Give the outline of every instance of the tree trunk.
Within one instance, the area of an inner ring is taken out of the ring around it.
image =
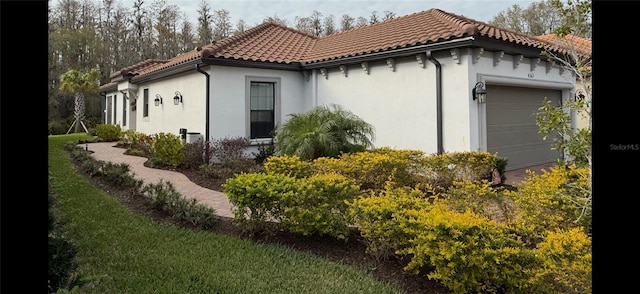
[[[76,93],[75,97],[74,106],[75,128],[75,133],[79,133],[83,131],[83,129],[82,124],[84,119],[85,113],[85,104],[84,97],[82,93]]]

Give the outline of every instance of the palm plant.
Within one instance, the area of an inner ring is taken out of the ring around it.
[[[80,126],[84,128],[85,132],[89,132],[83,122],[85,115],[85,103],[84,94],[87,92],[96,92],[99,88],[99,74],[96,69],[92,69],[84,73],[74,69],[71,69],[60,76],[60,84],[59,89],[64,92],[74,93],[74,121],[67,133],[67,135],[74,125],[76,126],[75,132],[77,133],[81,131]]]
[[[374,127],[351,112],[336,105],[316,107],[307,113],[290,115],[290,119],[277,130],[274,142],[276,153],[286,155],[295,155],[304,160],[312,160],[319,157],[337,157],[342,153],[357,152],[373,147],[372,140],[374,136]]]

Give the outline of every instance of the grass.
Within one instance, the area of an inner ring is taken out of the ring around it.
[[[79,248],[77,259],[81,276],[94,277],[92,293],[330,293],[401,293],[401,291],[375,279],[367,273],[345,265],[333,262],[282,246],[262,244],[209,232],[182,229],[173,225],[156,223],[145,217],[130,212],[116,200],[94,186],[85,178],[76,172],[67,153],[63,148],[66,142],[90,138],[82,134],[49,136],[49,173],[51,188],[55,198],[55,210],[59,219],[63,221],[65,234]]]

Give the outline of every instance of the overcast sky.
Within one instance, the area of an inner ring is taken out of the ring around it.
[[[287,21],[289,26],[293,26],[295,16],[304,17],[309,16],[315,10],[319,11],[324,17],[332,15],[338,26],[342,14],[348,14],[355,18],[361,16],[368,19],[372,11],[377,11],[377,16],[382,16],[385,11],[390,11],[395,13],[397,17],[435,8],[484,22],[488,22],[500,12],[506,10],[515,4],[519,5],[523,8],[529,7],[530,3],[543,1],[515,0],[388,0],[326,0],[322,1],[314,0],[206,0],[212,11],[224,9],[228,11],[231,19],[231,24],[235,26],[239,19],[243,19],[247,25],[252,26],[262,23],[265,18],[276,16]],[[190,17],[190,22],[195,25],[197,21],[197,12],[203,0],[166,0],[167,5],[177,5],[182,13]],[[124,7],[132,8],[135,0],[115,0],[115,3],[121,3]],[[148,7],[154,0],[145,0],[144,4]]]

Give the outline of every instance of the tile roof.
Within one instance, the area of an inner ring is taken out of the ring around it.
[[[592,41],[584,38],[572,35],[567,35],[563,38],[561,38],[555,34],[548,34],[539,36],[538,35],[538,39],[551,43],[553,47],[563,46],[564,47],[575,48],[576,52],[585,56],[591,58],[592,54]]]
[[[195,49],[168,60],[148,60],[122,70],[114,75],[129,73],[140,76],[159,71],[202,58],[209,58],[289,64],[298,62],[313,63],[409,47],[430,44],[472,36],[503,41],[508,43],[562,52],[566,52],[566,48],[561,45],[550,43],[543,38],[538,38],[473,20],[437,9],[430,9],[420,12],[395,18],[382,22],[322,37],[317,37],[274,22],[266,22],[242,33]]]
[[[289,64],[295,62],[299,62],[313,47],[318,37],[295,30],[274,22],[266,22],[239,35],[233,36],[219,41],[214,44],[210,44],[202,48],[202,57],[209,57],[233,59],[251,61],[272,62]]]
[[[164,64],[170,61],[168,60],[147,59],[143,61],[128,67],[126,67],[110,75],[111,79],[115,78],[121,75],[131,74],[132,75],[138,75],[146,72],[150,68],[152,68],[160,64]]]
[[[310,54],[306,55],[304,61],[311,63],[390,50],[420,45],[424,45],[471,36],[480,36],[502,40],[512,43],[537,47],[543,43],[533,37],[517,32],[511,31],[453,14],[448,13],[438,9],[427,10],[339,33],[319,39]]]

